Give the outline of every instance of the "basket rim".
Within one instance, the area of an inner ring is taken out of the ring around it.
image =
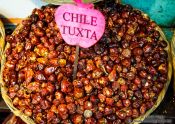
[[[143,115],[140,115],[138,118],[134,119],[133,118],[132,124],[138,124],[140,123],[154,111],[160,104],[164,98],[166,92],[171,81],[172,73],[172,60],[170,48],[170,44],[166,38],[161,28],[156,24],[156,30],[160,32],[161,38],[166,41],[168,45],[167,46],[165,49],[167,51],[168,55],[168,66],[167,81],[164,85],[164,87],[160,93],[159,94],[158,98],[152,108],[146,111],[147,112]],[[5,52],[8,47],[9,47],[9,43],[8,42],[5,46],[5,48],[1,56],[2,57],[1,62],[1,73],[0,78],[1,90],[2,96],[5,102],[10,109],[14,114],[22,119],[25,123],[30,124],[35,124],[34,120],[27,116],[22,112],[18,109],[13,106],[11,99],[7,94],[7,88],[6,88],[3,80],[3,76],[4,64],[6,61],[6,57]],[[14,35],[20,32],[20,30],[23,26],[21,22],[16,28],[12,34],[13,35]],[[143,12],[140,10],[139,10],[142,14],[144,16],[149,16]],[[151,18],[150,21],[152,21]],[[124,3],[123,5],[125,5]],[[137,10],[136,8],[135,10]]]

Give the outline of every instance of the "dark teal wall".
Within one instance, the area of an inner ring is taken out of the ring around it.
[[[132,6],[141,10],[148,14],[151,18],[152,19],[158,23],[160,25],[164,27],[175,27],[175,0],[120,0],[123,2],[121,3],[127,4],[131,4]]]

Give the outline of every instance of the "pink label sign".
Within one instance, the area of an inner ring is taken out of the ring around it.
[[[77,3],[77,7],[76,5],[66,4],[61,6],[57,8],[55,15],[55,20],[60,30],[62,36],[66,43],[70,44],[71,45],[78,45],[81,47],[86,48],[90,47],[96,43],[102,36],[104,32],[105,28],[105,19],[101,12],[92,8],[92,4],[89,4]]]

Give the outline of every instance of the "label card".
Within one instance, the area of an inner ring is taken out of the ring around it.
[[[60,30],[60,32],[63,38],[67,44],[72,45],[77,45],[83,48],[87,48],[92,46],[93,45],[98,42],[98,41],[102,36],[104,32],[105,28],[105,19],[101,12],[95,9],[93,9],[93,4],[89,4],[77,3],[77,5],[70,4],[66,4],[59,7],[57,9],[55,13],[55,20]]]

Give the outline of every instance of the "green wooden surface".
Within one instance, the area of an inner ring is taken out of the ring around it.
[[[139,9],[148,14],[151,18],[152,19],[158,23],[160,25],[166,27],[175,27],[175,0],[121,0],[122,2],[122,3],[126,4],[130,4],[134,7]]]

